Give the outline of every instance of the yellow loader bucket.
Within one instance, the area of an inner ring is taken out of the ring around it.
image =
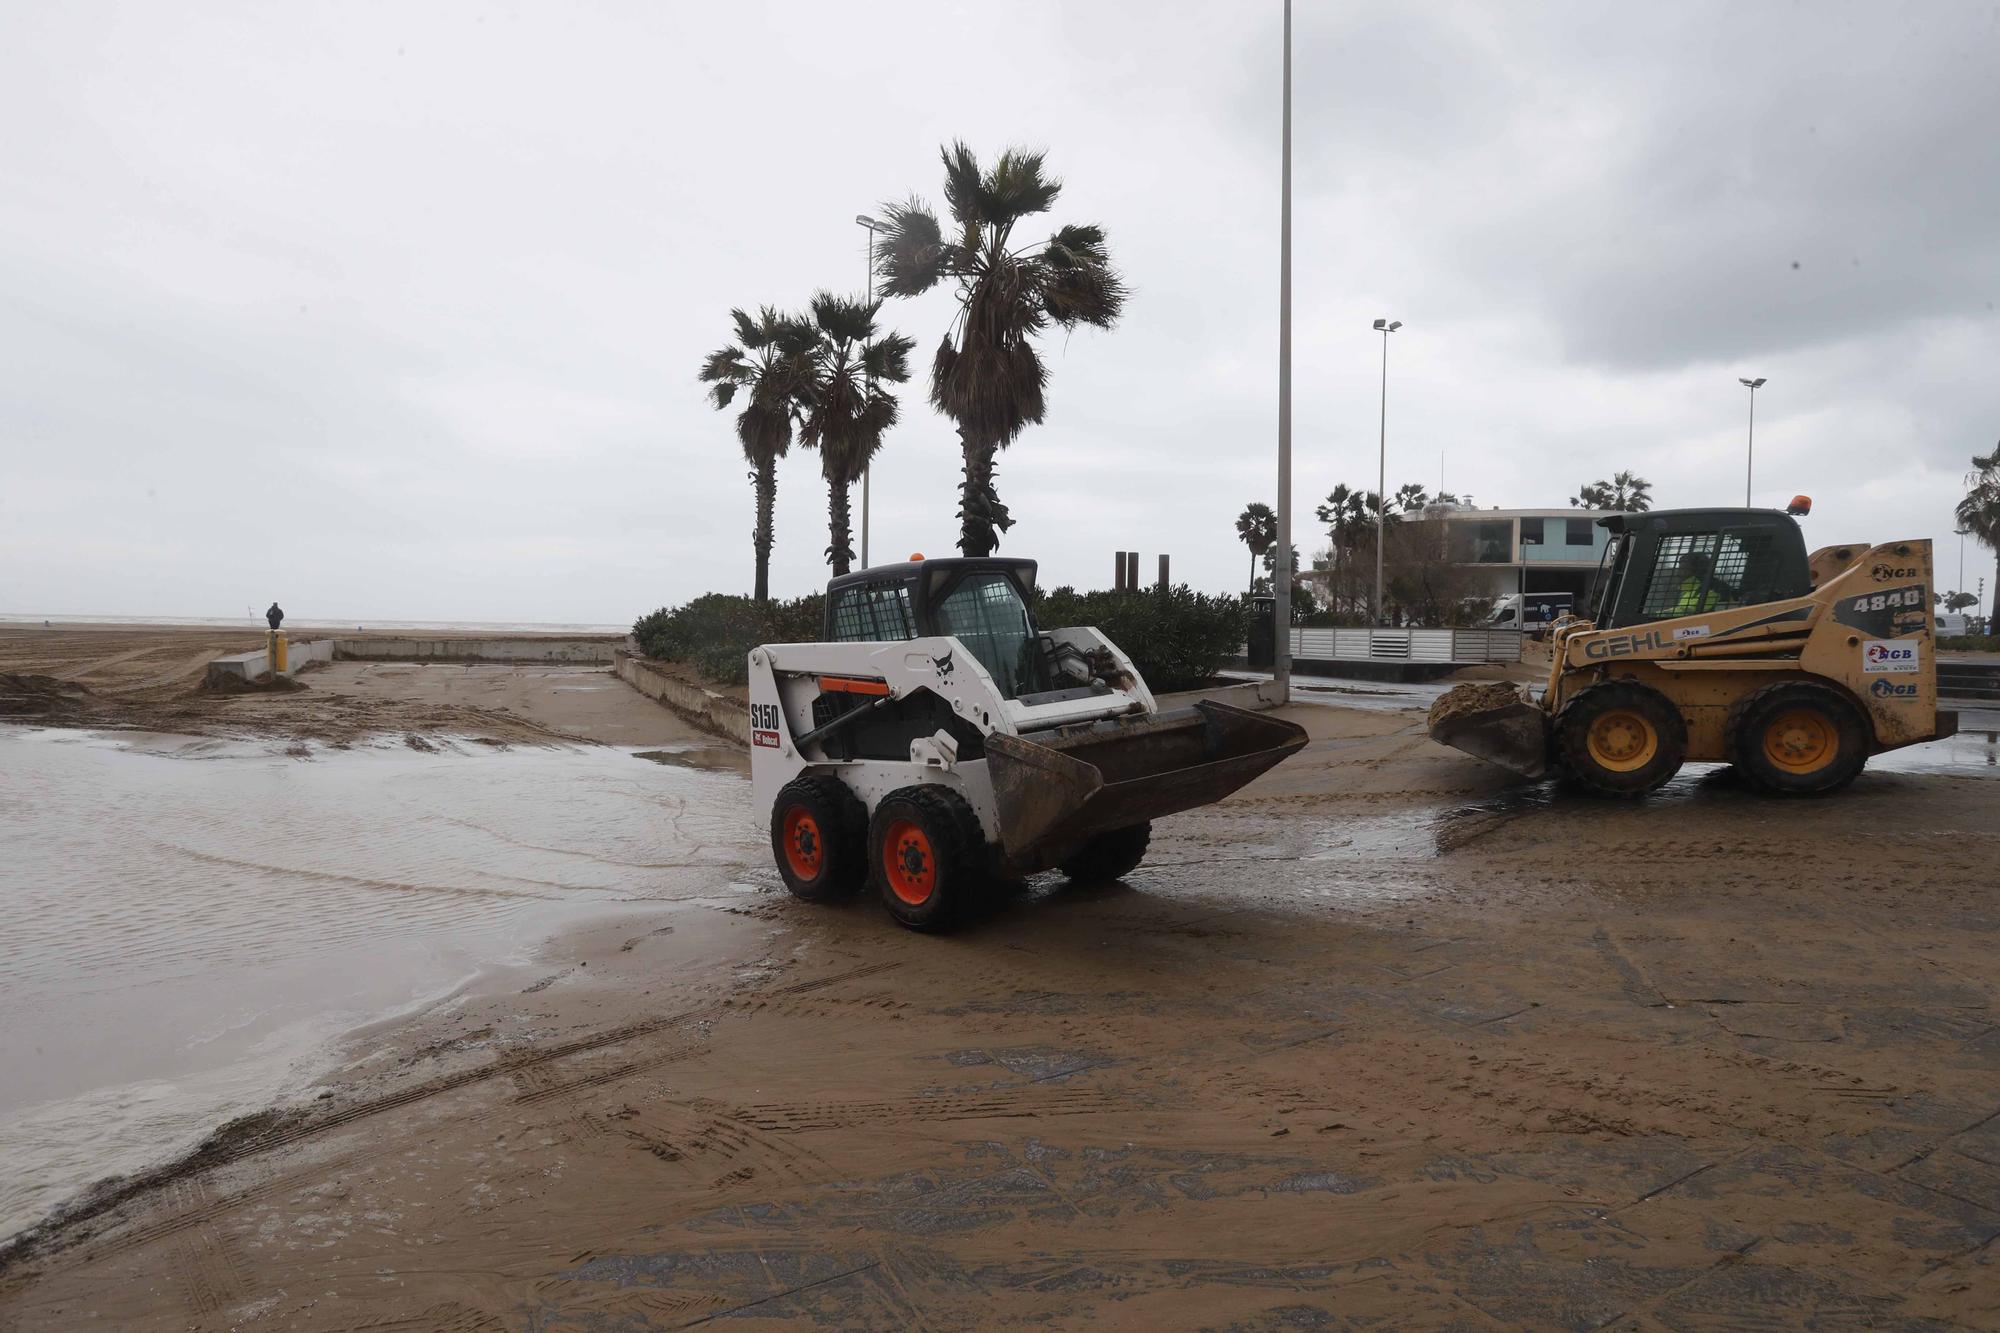
[[[984,744],[1007,858],[1015,869],[1026,871],[1052,866],[1097,834],[1213,803],[1239,789],[1307,744],[1306,732],[1293,723],[1206,700],[1191,707],[1162,712],[1131,722],[1108,722],[1038,738],[991,733]]]
[[[1550,729],[1549,715],[1523,687],[1496,683],[1476,683],[1457,686],[1434,702],[1428,717],[1428,733],[1433,740],[1533,779],[1547,772]]]

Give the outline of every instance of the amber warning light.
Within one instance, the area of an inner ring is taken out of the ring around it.
[[[1795,495],[1787,508],[1787,514],[1794,516],[1804,516],[1810,514],[1812,503],[1810,496],[1800,495]]]

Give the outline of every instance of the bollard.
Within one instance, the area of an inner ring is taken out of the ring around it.
[[[269,641],[267,647],[267,659],[270,670],[274,676],[288,674],[288,644],[286,634],[281,630],[272,630],[269,635]]]

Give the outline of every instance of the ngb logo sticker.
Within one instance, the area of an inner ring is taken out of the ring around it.
[[[1919,670],[1919,640],[1870,640],[1863,645],[1863,668],[1865,673],[1911,673]]]

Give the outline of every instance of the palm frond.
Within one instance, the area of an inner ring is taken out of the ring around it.
[[[1119,275],[1108,264],[1095,263],[1077,267],[1045,269],[1041,303],[1049,318],[1068,329],[1082,323],[1107,329],[1121,316],[1128,291]]]
[[[875,273],[883,280],[878,290],[885,296],[914,296],[928,290],[950,271],[953,247],[946,245],[938,219],[927,204],[914,196],[903,204],[885,203],[881,209],[886,224],[875,249]]]
[[[857,300],[823,290],[814,294],[811,301],[812,322],[820,335],[836,344],[865,341],[874,335],[874,315],[880,303]]]
[[[1010,147],[1004,151],[979,183],[977,198],[980,220],[991,226],[1004,228],[1026,216],[1046,211],[1063,190],[1061,181],[1043,176],[1046,153]]]
[[[738,381],[749,372],[749,368],[743,359],[741,351],[735,346],[729,346],[710,353],[704,359],[698,378],[698,382]]]
[[[862,358],[863,369],[871,377],[880,381],[897,383],[906,382],[909,376],[908,358],[915,345],[914,339],[892,332],[877,339],[865,349]]]
[[[986,220],[981,206],[982,180],[976,157],[964,141],[955,141],[940,150],[945,172],[945,195],[948,208],[956,221],[969,228]]]

